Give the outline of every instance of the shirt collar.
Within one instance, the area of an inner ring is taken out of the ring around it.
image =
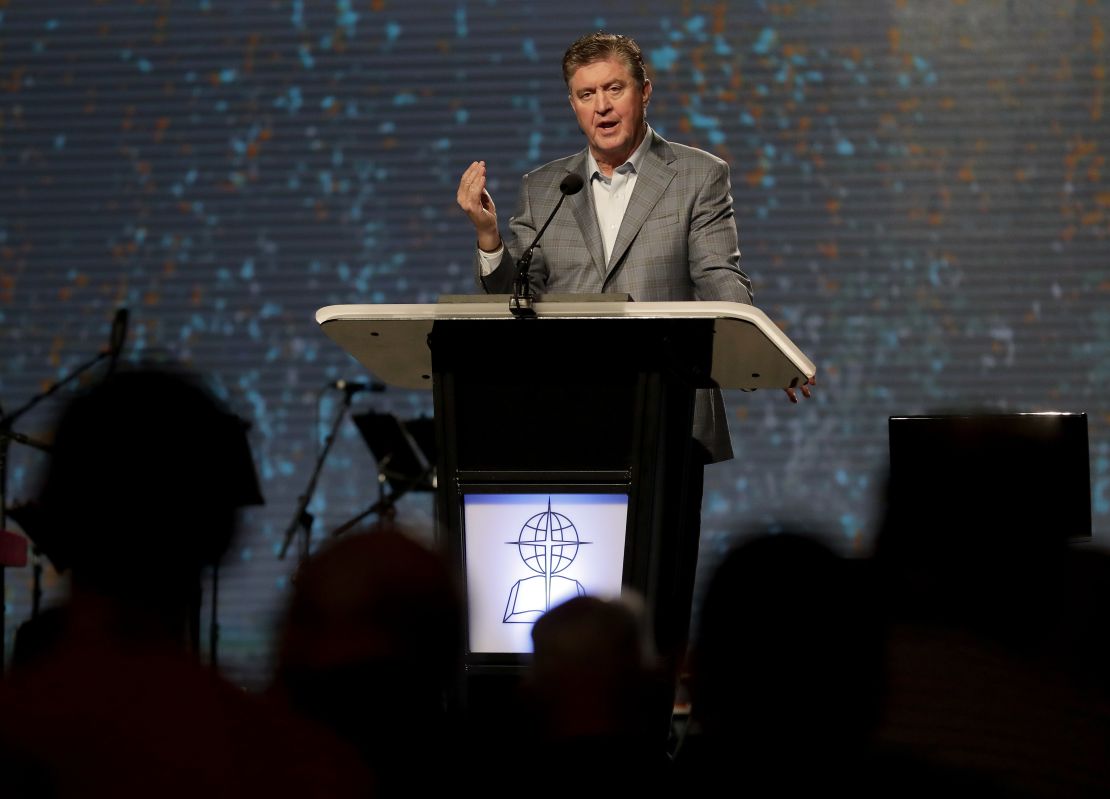
[[[653,133],[651,127],[647,126],[645,137],[641,143],[624,164],[617,167],[614,171],[638,173],[649,149]],[[592,152],[587,146],[587,172],[591,181],[595,178],[609,180],[600,171]]]

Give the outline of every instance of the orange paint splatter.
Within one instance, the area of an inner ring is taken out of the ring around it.
[[[728,5],[724,2],[719,2],[712,7],[712,20],[711,29],[714,34],[721,35],[725,33],[727,29],[727,11]]]
[[[896,52],[900,49],[901,43],[901,33],[899,29],[895,27],[889,28],[887,33],[888,43],[891,51]]]
[[[1089,166],[1086,175],[1089,182],[1097,184],[1101,182],[1101,175],[1102,169],[1105,164],[1105,158],[1101,156],[1094,158]]]
[[[61,360],[61,352],[63,345],[63,339],[59,336],[55,336],[52,342],[51,350],[49,356],[49,360],[52,366],[59,367]]]

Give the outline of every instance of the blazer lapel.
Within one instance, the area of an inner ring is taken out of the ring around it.
[[[676,171],[670,164],[674,160],[672,152],[664,140],[653,132],[652,146],[644,158],[637,176],[635,187],[624,216],[606,271],[606,277],[622,259],[631,244],[635,239],[648,216],[676,175]]]
[[[568,173],[578,173],[583,179],[585,184],[582,190],[568,198],[572,211],[599,277],[603,279],[605,275],[604,247],[593,204],[590,176],[586,174],[588,162],[585,149],[567,168]]]

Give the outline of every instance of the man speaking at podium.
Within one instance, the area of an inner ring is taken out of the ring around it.
[[[639,46],[628,37],[600,32],[581,37],[565,53],[562,66],[570,103],[588,146],[578,153],[542,166],[524,176],[508,240],[501,237],[495,204],[487,189],[487,163],[474,161],[461,176],[456,200],[476,229],[475,273],[488,293],[513,293],[518,261],[550,218],[532,258],[528,276],[534,294],[627,294],[637,301],[707,301],[752,302],[751,282],[742,271],[727,163],[709,153],[662,139],[647,123],[646,114],[652,92]],[[692,432],[694,446],[683,492],[686,534],[674,552],[674,583],[667,593],[674,606],[690,605],[698,546],[704,464],[728,460],[733,454],[721,392],[716,389],[697,389]],[[686,630],[682,620],[656,645],[671,658],[681,658]]]
[[[589,145],[577,154],[548,163],[524,176],[516,212],[509,222],[512,238],[506,244],[500,234],[494,201],[486,189],[486,162],[474,161],[461,177],[456,200],[477,230],[476,271],[484,289],[490,293],[512,293],[517,260],[561,199],[568,175],[579,175],[586,188],[571,195],[551,222],[533,256],[528,278],[535,293],[622,293],[637,301],[711,300],[752,303],[751,283],[739,266],[740,258],[727,163],[707,152],[666,141],[651,129],[645,117],[652,92],[639,46],[630,37],[600,32],[581,37],[565,53],[562,66],[570,103]],[[693,435],[707,464],[733,457],[723,402],[718,390],[697,390]]]

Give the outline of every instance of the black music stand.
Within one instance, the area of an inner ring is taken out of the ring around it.
[[[393,414],[369,411],[351,416],[352,420],[377,462],[378,468],[379,499],[368,508],[332,531],[332,537],[343,534],[374,513],[383,518],[393,518],[396,512],[396,503],[409,492],[434,492],[436,488],[435,472],[436,454],[433,420],[424,417],[404,423]]]

